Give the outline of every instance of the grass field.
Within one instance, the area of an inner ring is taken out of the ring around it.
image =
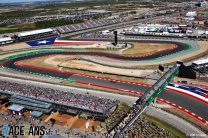
[[[59,26],[72,24],[76,23],[80,23],[84,21],[82,20],[76,20],[73,22],[72,20],[68,20],[62,19],[60,20],[56,20],[44,21],[40,21],[35,23],[31,23],[15,24],[8,24],[0,25],[0,34],[5,33],[26,31],[30,30],[39,29],[53,27]]]
[[[10,27],[12,28],[8,27],[0,27],[0,33],[2,33],[10,31],[14,31],[18,29],[19,28],[14,28]]]
[[[0,26],[0,34],[5,33],[16,32],[21,31],[25,31],[35,29],[37,28],[35,24],[33,23],[26,23],[22,24],[15,24]]]

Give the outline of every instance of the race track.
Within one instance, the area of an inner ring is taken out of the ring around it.
[[[47,54],[48,55],[47,53],[43,53],[41,54],[31,55],[20,57],[18,57],[14,59],[8,60],[4,62],[3,66],[7,68],[11,68],[20,71],[25,71],[43,74],[44,75],[50,75],[50,76],[62,78],[69,79],[81,82],[83,82],[100,85],[103,86],[108,86],[114,88],[118,88],[128,90],[136,91],[144,93],[148,88],[147,86],[142,86],[134,84],[129,84],[120,82],[112,83],[111,81],[94,78],[84,77],[86,76],[80,76],[80,75],[61,72],[56,72],[49,70],[43,70],[40,68],[33,68],[25,66],[20,66],[16,64],[15,63],[15,62],[20,61],[26,59],[42,56]],[[202,102],[185,95],[180,94],[176,92],[174,92],[170,90],[165,90],[160,96],[160,98],[164,99],[185,108],[199,116],[207,120],[208,120],[207,112],[208,110],[208,105]],[[160,54],[152,55],[145,57],[126,57],[119,55],[114,55],[96,52],[89,53],[87,52],[50,52],[50,55],[55,54],[61,54],[86,55],[110,57],[111,58],[126,60],[126,61],[131,60],[139,61],[140,60],[148,60],[161,56],[161,54],[168,55],[170,51],[166,52]],[[177,50],[181,51],[180,50],[188,48],[185,44],[180,47],[182,48]],[[171,53],[173,52],[172,50]]]

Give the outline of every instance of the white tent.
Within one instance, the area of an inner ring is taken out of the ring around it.
[[[186,17],[193,17],[197,16],[197,15],[196,11],[191,11],[193,12],[187,12]]]

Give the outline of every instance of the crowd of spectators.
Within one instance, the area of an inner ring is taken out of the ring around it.
[[[146,117],[142,116],[141,116],[123,133],[119,135],[119,138],[131,137],[136,138],[143,138],[156,137],[160,138],[167,137],[169,138],[174,137],[170,132],[164,129],[159,127],[152,122],[149,121]],[[141,107],[135,106],[133,107],[136,107],[129,111],[131,112],[127,115],[127,112],[124,110],[115,110],[118,112],[107,119],[109,120],[106,123],[107,129],[112,129],[110,128],[115,126],[114,125],[116,126],[114,130],[113,131],[119,132],[122,127],[134,116],[137,109],[136,108],[141,108]],[[114,136],[116,135],[112,133],[111,133],[107,136],[110,138]]]
[[[115,18],[100,19],[96,20],[90,20],[84,23],[74,24],[70,25],[62,26],[56,28],[60,34],[64,34],[78,31],[82,30],[89,29],[97,27],[100,27],[113,24],[120,23],[123,21],[123,18],[117,17]]]
[[[50,121],[46,122],[40,119],[34,118],[30,116],[21,115],[11,114],[11,112],[7,113],[4,113],[0,111],[0,121],[1,119],[0,126],[7,124],[10,125],[20,125],[41,126],[45,126],[46,130],[46,133],[50,132],[51,135],[59,134],[70,138],[74,137],[81,138],[103,138],[107,137],[104,133],[100,134],[102,133],[98,134],[97,132],[83,132],[77,129],[73,129],[66,126],[66,127],[54,124],[54,123]],[[144,117],[143,116],[139,118],[138,118],[132,126],[125,134],[126,137],[141,138],[142,138],[156,137],[161,138],[167,137],[170,138],[174,136],[169,132],[164,129],[157,126],[153,123],[149,121]]]
[[[164,129],[157,126],[153,123],[147,120],[145,117],[142,116],[136,120],[129,129],[125,132],[125,136],[129,137],[138,138],[151,138],[155,137],[160,138],[169,138],[174,137],[170,132]]]
[[[112,136],[120,134],[120,133],[127,124],[137,115],[138,111],[140,111],[142,108],[143,103],[137,103],[139,104],[134,104],[132,108],[127,112],[123,113],[125,114],[120,114],[122,115],[120,120],[116,123],[116,125],[109,135]]]
[[[115,127],[113,126],[116,126],[118,122],[122,119],[122,116],[123,118],[128,110],[129,110],[127,106],[126,108],[124,103],[119,103],[116,109],[112,114],[112,115],[107,118],[104,123],[106,125],[102,126],[106,131],[109,131]]]
[[[49,88],[45,88],[31,85],[27,84],[22,84],[11,82],[4,81],[0,81],[0,91],[1,91],[7,92],[13,94],[18,94],[36,98],[39,99],[54,102],[60,104],[66,105],[70,107],[81,109],[82,109],[95,112],[104,113],[113,107],[116,106],[117,102],[112,100],[100,97],[93,96],[88,94],[80,94],[66,91],[62,91]]]

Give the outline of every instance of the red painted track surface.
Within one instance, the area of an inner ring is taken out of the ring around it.
[[[95,44],[92,42],[81,42],[83,41],[77,42],[72,42],[74,41],[70,42],[55,42],[52,44],[57,45],[86,45]]]
[[[86,40],[109,40],[109,41],[114,39],[112,38],[89,38],[79,37],[75,39]]]

